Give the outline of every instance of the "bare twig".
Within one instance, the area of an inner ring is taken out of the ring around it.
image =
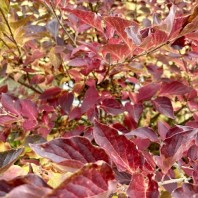
[[[41,94],[43,93],[32,86],[20,80],[17,81],[17,82],[22,85],[29,89],[30,89],[36,93]],[[9,78],[15,81],[14,77],[10,75],[9,74]]]
[[[50,7],[46,2],[46,6],[50,9],[52,13],[55,17],[57,20],[59,24],[62,28],[72,43],[76,48],[77,45],[74,38],[71,36],[65,27],[60,20],[57,14],[56,13],[56,12],[53,5],[51,1],[49,1],[50,5]]]
[[[179,179],[174,179],[162,181],[163,182],[158,182],[158,185],[161,186],[168,184],[174,183],[185,182],[189,182],[187,181],[191,180],[191,178],[177,178]]]
[[[130,60],[131,60],[131,61],[135,59],[143,56],[146,55],[150,54],[154,52],[164,46],[168,44],[170,42],[168,41],[164,43],[163,43],[156,47],[151,49],[148,51],[146,51],[138,55],[133,56]]]
[[[0,13],[1,13],[6,24],[9,30],[10,34],[12,38],[12,40],[16,47],[18,51],[20,58],[21,56],[21,52],[19,47],[14,37],[14,35],[11,28],[9,23],[2,9],[0,7]]]
[[[1,40],[3,44],[10,50],[10,48],[5,41],[1,38],[0,37],[0,42]],[[13,50],[11,50],[11,53],[15,56],[17,56]]]

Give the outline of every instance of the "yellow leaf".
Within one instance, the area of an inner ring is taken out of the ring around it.
[[[170,193],[167,191],[162,191],[161,194],[160,198],[171,198],[172,197]]]
[[[0,22],[0,35],[3,35],[1,34],[5,32],[6,34],[7,30],[7,27],[4,22]]]
[[[3,152],[9,150],[11,148],[8,142],[4,142],[0,141],[0,152]]]
[[[5,13],[3,14],[7,14],[9,11],[10,4],[9,0],[1,0],[0,7],[0,9]]]
[[[69,173],[69,172],[64,174],[60,173],[52,173],[53,176],[52,176],[48,182],[48,186],[49,185],[54,188],[58,187],[64,180],[72,174],[73,173]]]
[[[62,61],[60,55],[56,53],[54,48],[51,48],[51,49],[48,55],[51,63],[55,68],[57,68],[61,65]]]
[[[15,21],[10,21],[9,23],[12,29],[15,30],[21,27],[24,27],[28,22],[32,21],[32,16],[28,16],[25,18],[23,18],[19,20]]]

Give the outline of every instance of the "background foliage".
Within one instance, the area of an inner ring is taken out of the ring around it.
[[[197,73],[198,41],[198,5],[196,1],[168,0],[164,1],[160,0],[125,0],[121,1],[105,0],[98,1],[92,0],[42,0],[38,1],[18,0],[1,0],[0,9],[0,92],[1,96],[0,111],[0,196],[16,197],[63,197],[133,197],[137,198],[148,197],[192,197],[198,195],[198,144],[197,139],[198,129],[198,99],[197,95],[198,83]]]

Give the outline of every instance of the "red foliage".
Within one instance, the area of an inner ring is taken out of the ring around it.
[[[197,79],[198,69],[197,63],[198,51],[198,4],[193,1],[167,1],[162,5],[158,0],[142,1],[126,1],[98,0],[74,1],[54,0],[26,1],[2,0],[0,7],[0,77],[0,147],[0,196],[13,197],[70,197],[96,197],[107,198],[112,196],[142,198],[156,198],[166,195],[174,197],[195,197],[198,193],[198,112],[198,83]]]

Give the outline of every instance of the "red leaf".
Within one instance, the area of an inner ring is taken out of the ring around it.
[[[46,90],[40,95],[40,99],[45,100],[53,98],[57,95],[61,93],[60,92],[63,90],[61,88],[57,87],[52,87],[54,88],[50,88]]]
[[[159,30],[155,27],[151,29],[151,35],[150,35],[151,38],[150,38],[152,44],[150,45],[150,43],[148,42],[148,39],[147,42],[144,43],[146,43],[149,44],[147,47],[150,48],[151,46],[154,47],[154,46],[157,46],[167,41],[168,40],[168,35],[164,31]],[[154,46],[151,45],[153,44]],[[149,39],[149,37],[148,38]],[[149,46],[150,45],[150,47]]]
[[[81,108],[82,113],[84,113],[94,106],[97,102],[100,97],[99,96],[97,89],[93,86],[91,87],[86,91],[83,102]]]
[[[156,93],[159,89],[160,88],[160,84],[156,83],[151,83],[139,89],[139,93],[137,95],[137,101],[140,102],[147,100],[150,100]]]
[[[119,131],[123,133],[128,133],[129,131],[126,127],[118,122],[116,123],[115,123],[111,126],[114,128]]]
[[[180,35],[184,35],[190,33],[191,33],[197,30],[198,20],[197,13],[198,15],[198,6],[197,4],[194,8],[193,12],[188,16],[186,17],[188,18],[183,17],[188,20],[185,20],[185,26],[183,25],[184,27],[182,31],[181,30]]]
[[[159,80],[160,79],[162,74],[163,74],[163,69],[153,64],[150,64],[146,66],[147,69],[150,74],[157,80]]]
[[[2,93],[1,97],[1,101],[2,105],[5,109],[5,110],[10,112],[16,115],[20,116],[21,114],[21,107],[19,101],[5,93]]]
[[[170,99],[167,97],[157,97],[156,99],[152,101],[156,110],[160,113],[163,114],[168,117],[174,119],[175,117],[174,118],[174,113],[172,105]]]
[[[111,114],[116,115],[124,112],[123,106],[116,100],[112,98],[108,98],[103,100],[102,99],[102,103],[101,107],[106,111]]]
[[[104,161],[109,162],[108,156],[107,155],[104,151],[104,150],[98,147],[92,145],[89,140],[83,137],[73,137],[69,138],[64,138],[56,139],[46,143],[38,144],[31,144],[30,146],[37,154],[41,156],[49,159],[57,163],[73,168],[77,168],[82,167],[85,163],[95,162],[99,160],[103,160]]]
[[[196,145],[192,145],[194,146],[191,146],[187,153],[188,158],[189,158],[193,161],[197,161],[198,159],[198,146]]]
[[[128,37],[126,31],[125,33],[125,28],[126,28],[132,25],[136,27],[137,25],[137,23],[133,21],[126,20],[119,17],[105,17],[105,22],[112,27],[115,28],[115,29],[118,34],[127,45],[128,45],[129,49],[134,50],[134,44],[130,38]]]
[[[129,131],[137,128],[137,122],[135,122],[135,120],[128,114],[124,114],[124,118],[123,122],[125,126],[126,126]]]
[[[172,30],[170,34],[169,38],[177,38],[179,33],[181,35],[180,33],[186,19],[186,17],[176,17],[173,24]]]
[[[162,147],[161,145],[160,154],[160,158],[156,158],[158,166],[161,168],[164,173],[168,173],[167,172],[175,162],[182,158],[183,153],[189,149],[192,145],[195,138],[198,132],[198,130],[196,129],[190,129],[186,128],[188,129],[179,132],[171,136],[164,140]]]
[[[21,112],[22,116],[23,116],[29,119],[37,120],[38,115],[38,111],[36,105],[31,101],[27,99],[22,99],[24,100],[20,100],[21,108]]]
[[[129,140],[123,135],[118,135],[117,131],[114,129],[100,123],[96,121],[95,124],[93,132],[96,143],[102,147],[117,166],[117,167],[120,172],[125,171],[126,171],[131,174],[132,174],[137,171],[143,171],[148,172],[152,171],[152,169],[150,165],[144,157],[136,147],[136,146],[133,142]]]
[[[17,191],[13,190],[14,189],[19,186],[23,186],[24,184],[33,185],[35,187],[39,187],[40,189],[44,188],[47,189],[47,187],[50,191],[50,188],[44,180],[38,176],[34,174],[29,173],[29,174],[22,176],[14,177],[13,175],[9,176],[14,179],[12,179],[4,177],[0,180],[0,195],[1,197],[3,193],[4,194],[11,192],[9,195],[13,195],[15,191],[15,193],[18,193],[18,189]],[[16,171],[17,171],[17,166],[12,169]],[[11,172],[10,170],[10,174],[13,174],[12,170]],[[9,197],[11,196],[7,196],[5,197]],[[8,171],[9,172],[10,168]],[[21,193],[23,193],[22,191]],[[39,193],[38,194],[39,196]]]
[[[23,127],[24,131],[26,131],[33,130],[38,124],[37,120],[31,119],[26,119],[23,123]]]
[[[31,184],[23,184],[25,185],[21,185],[15,188],[9,193],[5,196],[11,198],[22,198],[20,197],[27,198],[39,198],[43,197],[52,191],[51,190],[51,189],[43,187],[42,188]]]
[[[147,127],[142,127],[138,128],[134,130],[133,130],[130,132],[125,134],[126,137],[130,139],[133,137],[131,136],[135,136],[139,137],[143,139],[148,139],[153,142],[158,142],[158,138],[154,131],[151,128]]]
[[[100,165],[94,164],[90,164],[85,166],[78,171],[73,174],[61,183],[61,185],[52,191],[52,193],[45,197],[48,198],[59,198],[63,197],[74,198],[81,198],[96,197],[100,198],[107,197],[112,193],[115,188],[115,185],[113,172],[109,166],[104,163]]]
[[[190,198],[197,197],[198,195],[198,185],[194,185],[189,183],[185,183],[181,186],[183,187],[180,187],[175,190],[174,191],[172,194],[173,197],[176,198],[188,198],[186,197]]]
[[[110,61],[111,63],[118,62],[123,62],[125,58],[126,59],[130,54],[130,51],[127,45],[123,44],[107,44],[103,46],[101,51],[103,55],[104,58],[105,56],[107,60],[107,55],[110,54]]]
[[[45,53],[41,51],[36,49],[35,52],[34,50],[31,56],[28,55],[25,60],[23,65],[26,66],[27,66],[32,63],[36,60],[37,60],[45,56]]]
[[[69,66],[73,66],[78,67],[85,66],[89,63],[88,62],[85,58],[81,58],[77,57],[78,58],[71,59],[68,64]]]
[[[74,95],[72,93],[68,93],[66,92],[62,94],[59,98],[59,103],[63,111],[68,114],[69,113],[74,99]]]
[[[45,80],[45,76],[43,75],[41,75],[37,74],[39,75],[34,75],[31,80],[31,84],[39,84],[44,82]]]
[[[79,119],[80,118],[82,114],[81,109],[80,107],[77,107],[73,108],[69,114],[69,121],[75,119]]]
[[[76,16],[85,23],[95,28],[101,32],[103,33],[102,21],[102,17],[93,12],[81,10],[77,9],[73,10],[67,8],[63,8],[63,10],[73,14]]]
[[[4,85],[0,87],[0,95],[2,93],[6,93],[8,90],[8,86],[6,85]]]
[[[4,172],[5,171],[18,159],[19,155],[21,155],[23,151],[23,148],[19,148],[19,149],[14,150],[16,149],[14,149],[2,152],[0,152],[0,173]]]
[[[191,88],[178,81],[172,81],[174,82],[167,83],[163,83],[160,90],[160,95],[182,95],[188,93],[192,90]]]
[[[38,111],[35,104],[31,101],[27,99],[22,99],[24,100],[20,100],[21,108],[21,112],[22,116],[26,119],[25,120],[23,123],[23,127],[25,131],[28,131],[34,129],[37,125]]]
[[[129,186],[127,190],[127,195],[132,198],[132,197],[143,198],[157,198],[159,197],[158,186],[157,182],[156,182],[153,180],[151,175],[149,175],[146,177],[140,173],[135,173],[137,174],[133,174],[132,179]]]
[[[168,131],[170,128],[170,127],[166,122],[160,121],[158,123],[158,132],[162,140],[165,140],[166,139],[166,135]]]
[[[168,15],[164,20],[164,21],[161,22],[161,24],[157,25],[156,28],[167,33],[167,35],[171,35],[170,34],[173,28],[174,22],[176,11],[176,6],[174,5],[172,5],[170,9],[170,11]]]
[[[143,111],[143,105],[141,104],[137,104],[131,105],[130,103],[126,103],[125,106],[125,111],[127,111],[132,118],[137,122],[138,122],[140,118]]]
[[[0,123],[1,125],[10,124],[16,121],[17,119],[17,118],[7,115],[0,115]]]

